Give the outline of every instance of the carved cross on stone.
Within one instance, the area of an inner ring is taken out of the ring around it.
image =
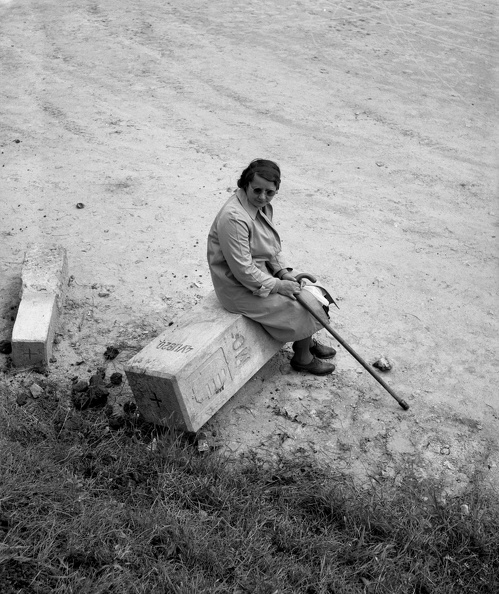
[[[28,346],[28,350],[23,353],[25,355],[31,360],[32,356],[32,355],[36,355],[39,354],[35,351],[34,353]]]
[[[159,409],[160,405],[161,407],[162,402],[159,398],[155,392],[152,392],[154,397],[155,398],[151,397],[150,396],[150,400],[154,402],[155,402]]]

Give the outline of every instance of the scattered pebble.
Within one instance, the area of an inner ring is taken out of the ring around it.
[[[35,399],[42,395],[44,392],[43,388],[38,385],[39,384],[33,383],[30,387],[29,389],[32,396]]]
[[[382,356],[374,362],[373,365],[375,367],[381,371],[388,371],[392,369],[392,364],[386,357]]]
[[[443,455],[449,455],[450,453],[450,447],[446,445],[446,446],[441,447],[440,452]]]
[[[76,208],[78,209],[82,209],[86,206],[82,203],[80,202],[76,204]]]
[[[467,504],[462,504],[460,509],[462,514],[468,516],[470,512],[469,507]]]

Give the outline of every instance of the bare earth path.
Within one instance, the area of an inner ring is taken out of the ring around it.
[[[209,423],[227,449],[314,450],[336,468],[351,469],[359,478],[393,476],[404,466],[419,476],[441,476],[451,494],[477,477],[499,483],[497,443],[499,417],[498,362],[498,230],[495,71],[499,49],[495,2],[433,1],[251,0],[172,1],[0,0],[0,133],[1,339],[10,338],[24,250],[33,242],[61,244],[67,248],[73,282],[51,374],[69,386],[72,375],[83,376],[100,364],[106,344],[120,344],[121,354],[111,365],[119,370],[132,354],[211,290],[205,255],[205,238],[213,216],[232,191],[239,172],[253,157],[271,157],[281,164],[285,180],[274,207],[286,250],[297,269],[314,273],[331,287],[342,308],[331,313],[333,326],[370,362],[382,353],[395,363],[386,380],[412,405],[406,413],[343,350],[338,356],[337,373],[328,379],[310,378],[290,371],[284,350]],[[23,381],[10,376],[2,373],[2,382]],[[125,385],[117,399],[130,397]]]

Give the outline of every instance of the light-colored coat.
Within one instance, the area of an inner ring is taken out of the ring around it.
[[[219,300],[228,311],[242,314],[258,322],[275,338],[283,343],[302,339],[312,335],[322,327],[298,302],[276,292],[280,281],[275,276],[280,270],[288,269],[281,251],[281,243],[279,235],[273,223],[273,210],[271,204],[259,209],[249,202],[243,189],[239,189],[226,203],[218,213],[209,232],[207,249],[208,261],[215,291]]]

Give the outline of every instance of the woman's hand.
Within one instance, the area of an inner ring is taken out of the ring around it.
[[[281,276],[281,280],[284,280],[296,282],[296,280],[292,273],[287,272]],[[306,279],[304,278],[302,278],[299,284],[302,289],[307,283]]]
[[[301,290],[301,284],[295,281],[287,280],[282,279],[280,285],[277,291],[278,293],[291,298],[291,299],[295,300],[295,294],[299,294]]]

